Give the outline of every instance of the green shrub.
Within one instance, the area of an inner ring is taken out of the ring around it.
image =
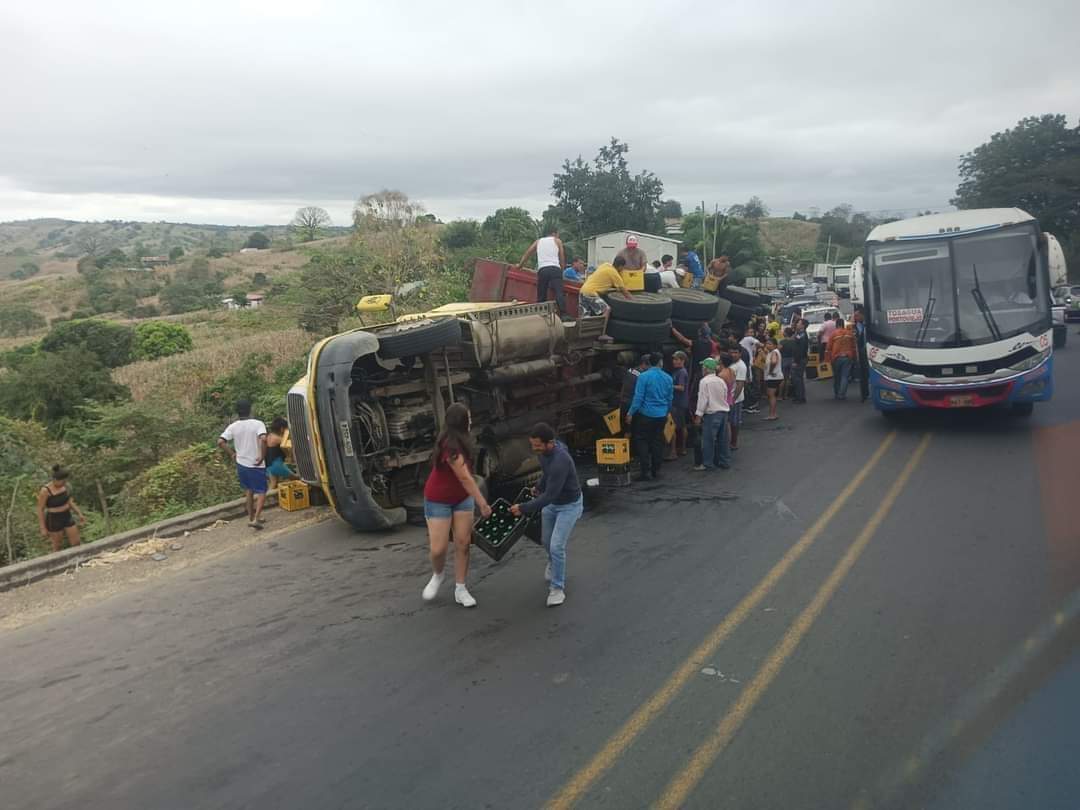
[[[168,254],[170,261],[174,262],[183,256],[184,252],[183,248],[179,246],[174,246],[176,247],[171,248]]]
[[[149,321],[136,325],[133,353],[136,359],[144,360],[161,358],[189,351],[193,346],[192,338],[184,326],[164,321]]]
[[[269,248],[271,244],[270,238],[262,232],[256,231],[249,236],[244,246],[245,248],[265,249]]]
[[[81,408],[89,402],[109,402],[127,400],[131,392],[124,386],[113,382],[107,368],[102,365],[97,355],[81,347],[71,347],[58,352],[38,351],[28,357],[9,373],[0,375],[0,412],[14,418],[44,422],[55,435],[61,435],[67,424],[78,417]]]
[[[239,497],[242,492],[236,479],[234,467],[224,453],[211,444],[196,444],[172,455],[139,475],[126,486],[116,502],[120,514],[125,518],[135,518],[144,523],[211,506]]]
[[[60,445],[50,439],[40,425],[0,417],[0,513],[5,519],[10,507],[11,533],[11,556],[10,560],[6,543],[0,541],[0,565],[39,555],[48,551],[48,542],[40,536],[36,508],[37,489],[50,477],[48,471],[52,464],[67,462]]]
[[[45,318],[26,305],[7,305],[0,307],[0,335],[11,337],[27,333],[35,330],[44,328],[47,324]]]
[[[96,355],[102,364],[111,368],[119,367],[133,361],[134,330],[129,326],[101,319],[73,320],[56,324],[42,340],[41,349],[45,352],[58,352],[72,348],[82,348]]]

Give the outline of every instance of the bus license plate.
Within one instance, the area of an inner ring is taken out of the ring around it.
[[[973,395],[953,395],[948,397],[948,406],[953,408],[966,407],[972,406],[973,402]]]

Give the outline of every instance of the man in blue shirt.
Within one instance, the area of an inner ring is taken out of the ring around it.
[[[585,263],[583,259],[576,256],[571,265],[565,268],[563,276],[565,280],[580,283],[584,282],[586,277],[585,268]]]
[[[699,257],[693,249],[686,249],[683,260],[693,276],[693,287],[700,288],[704,279],[705,274],[703,266]]]
[[[673,402],[673,380],[661,366],[663,357],[660,353],[653,353],[650,357],[650,368],[638,377],[632,402],[627,412],[627,420],[631,423],[633,440],[638,455],[641,461],[641,480],[645,481],[658,478],[664,454],[664,427]]]

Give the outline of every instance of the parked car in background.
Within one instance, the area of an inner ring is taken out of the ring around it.
[[[796,309],[805,311],[809,308],[818,306],[818,301],[814,298],[800,298],[791,301],[784,305],[780,312],[780,322],[785,325],[789,323],[793,314]]]
[[[837,311],[835,307],[825,306],[814,306],[803,311],[803,318],[808,321],[807,332],[810,347],[813,352],[818,350],[818,340],[821,329],[826,320],[830,316],[835,316]]]
[[[1070,323],[1080,321],[1080,285],[1075,285],[1068,288],[1069,292],[1069,300],[1066,306],[1065,316],[1065,320]]]

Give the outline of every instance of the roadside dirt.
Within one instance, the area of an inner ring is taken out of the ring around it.
[[[133,584],[173,575],[189,567],[322,521],[333,519],[333,512],[324,506],[295,512],[273,509],[266,514],[266,525],[262,531],[251,530],[245,520],[219,521],[210,527],[184,534],[150,539],[113,551],[106,551],[80,564],[76,569],[0,593],[0,630],[12,630],[61,612],[75,612],[82,606],[106,599]]]

